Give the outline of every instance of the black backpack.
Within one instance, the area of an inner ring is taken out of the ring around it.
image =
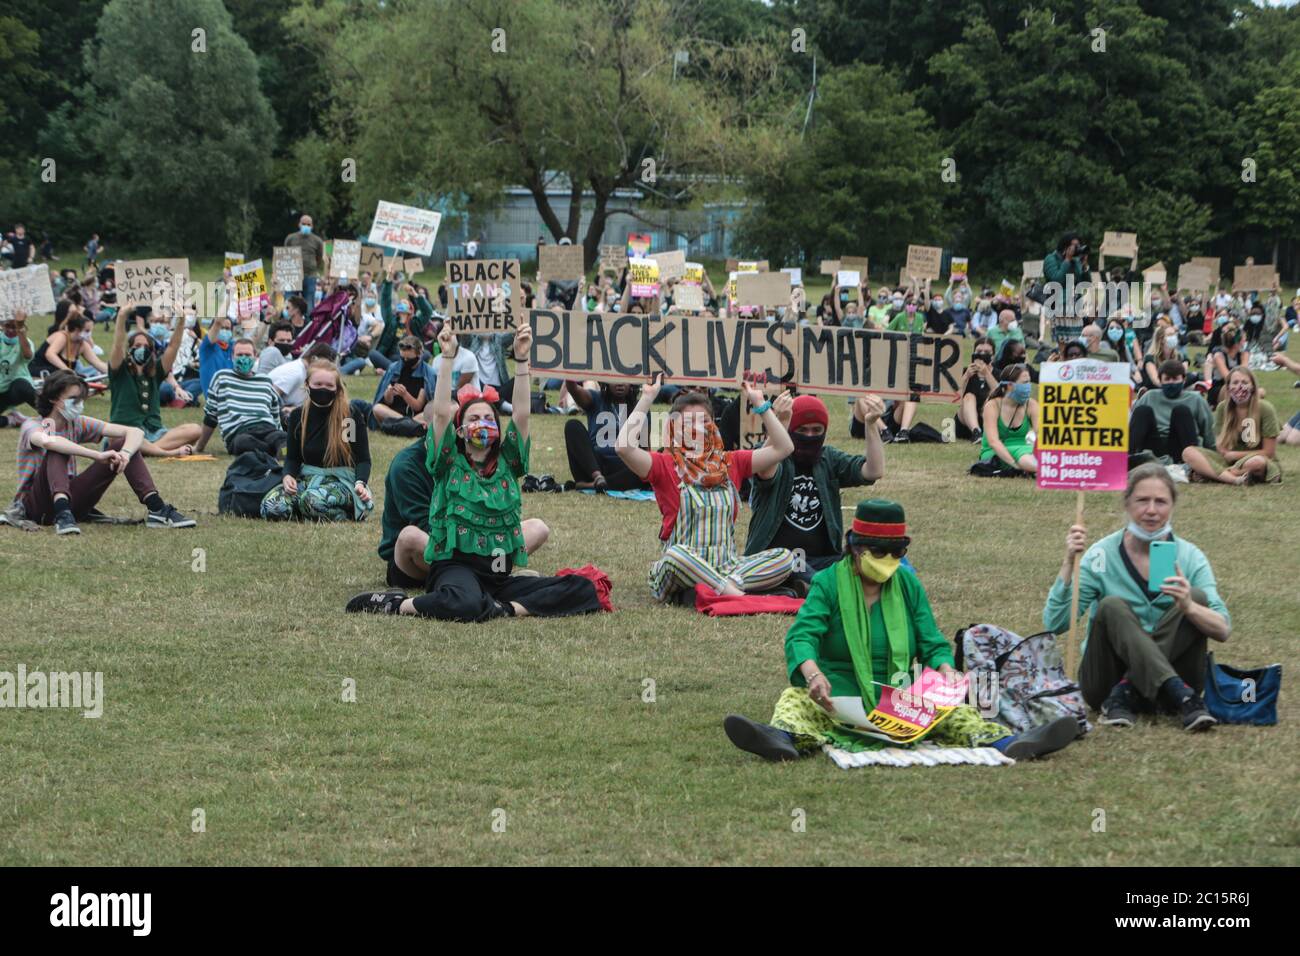
[[[259,518],[262,499],[271,490],[282,483],[283,469],[279,462],[271,455],[263,451],[247,451],[237,456],[229,467],[218,495],[218,513],[246,517]]]

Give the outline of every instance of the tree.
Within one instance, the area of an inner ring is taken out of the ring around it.
[[[1247,129],[1246,160],[1252,163],[1253,175],[1238,185],[1238,212],[1244,224],[1259,228],[1274,239],[1272,261],[1277,264],[1280,239],[1300,239],[1300,68],[1291,84],[1263,89],[1244,112],[1243,121]]]
[[[474,210],[496,205],[506,185],[527,187],[550,235],[581,240],[590,266],[608,218],[617,208],[616,192],[631,186],[678,206],[692,202],[765,154],[752,139],[776,71],[773,43],[722,47],[692,33],[690,12],[699,0],[425,0],[350,16],[337,5],[300,5],[294,25],[326,38],[319,62],[331,68],[335,131],[359,165],[352,205],[355,222],[364,223],[378,199],[426,201],[429,197],[463,193]],[[547,193],[557,184],[568,191],[568,210],[558,210]]]

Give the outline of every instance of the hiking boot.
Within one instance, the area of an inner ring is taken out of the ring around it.
[[[1079,726],[1076,718],[1069,716],[1063,716],[1046,724],[1039,725],[1015,737],[1003,750],[1004,755],[1017,760],[1038,758],[1062,749],[1072,742],[1079,734]]]
[[[398,614],[402,603],[407,599],[406,592],[391,590],[379,592],[364,592],[355,596],[347,603],[345,611],[349,613],[355,613]]]
[[[82,534],[71,511],[64,510],[57,513],[54,518],[54,525],[57,535]]]
[[[1218,723],[1217,719],[1209,713],[1200,695],[1192,693],[1183,699],[1179,706],[1183,729],[1189,732],[1198,732],[1208,730]]]
[[[771,761],[785,761],[797,759],[799,755],[798,750],[794,747],[792,735],[769,725],[759,723],[738,715],[730,715],[724,719],[724,729],[729,739],[736,747]]]
[[[146,528],[186,528],[195,527],[197,523],[194,519],[185,516],[172,505],[165,505],[160,511],[149,511],[146,520]]]
[[[1129,684],[1119,683],[1112,690],[1101,706],[1101,716],[1099,723],[1103,725],[1119,727],[1132,727],[1135,722],[1135,718]]]

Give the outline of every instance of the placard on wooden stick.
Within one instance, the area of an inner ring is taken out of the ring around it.
[[[362,243],[357,240],[334,239],[332,248],[329,266],[329,277],[350,280],[357,278],[361,271],[360,267],[362,247]]]

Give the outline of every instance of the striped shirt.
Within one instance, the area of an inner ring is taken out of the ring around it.
[[[29,418],[21,427],[17,449],[18,496],[23,495],[32,483],[37,472],[44,464],[45,450],[32,444],[31,437],[37,431],[64,438],[75,443],[98,442],[104,438],[104,421],[82,416],[71,424],[60,414],[56,413],[48,419]],[[75,476],[77,456],[69,456],[68,467],[69,476]]]
[[[213,376],[206,394],[204,424],[219,427],[223,440],[227,441],[242,429],[257,423],[266,423],[279,428],[280,401],[279,393],[269,377],[262,375],[241,376],[230,369],[222,369]]]

